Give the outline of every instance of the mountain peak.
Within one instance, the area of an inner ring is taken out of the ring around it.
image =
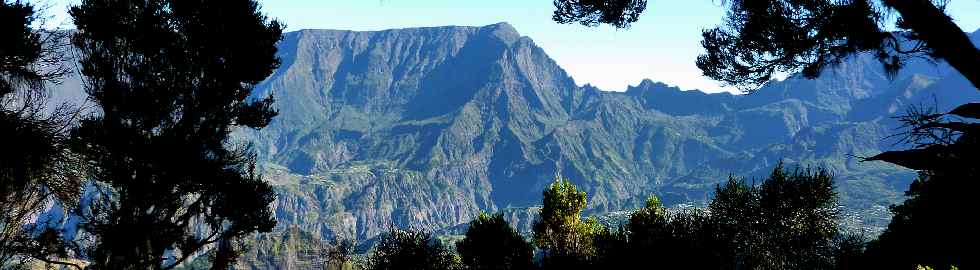
[[[508,30],[516,33],[516,30],[510,23],[506,22],[499,22],[497,23],[496,23],[484,26],[484,27],[488,28],[505,29],[510,29]]]
[[[651,87],[657,84],[659,84],[656,82],[652,81],[651,79],[647,78],[648,79],[643,79],[638,85],[637,87],[640,88],[644,88]],[[659,83],[660,85],[661,84],[663,83]]]
[[[521,36],[514,27],[510,24],[506,22],[502,22],[493,24],[481,27],[481,31],[486,31],[503,41],[509,46],[521,38]]]
[[[673,92],[681,92],[682,90],[675,86],[671,86],[666,84],[662,82],[656,82],[650,79],[643,79],[638,85],[634,86],[629,86],[626,91],[627,93],[631,93],[635,94],[650,91],[654,91],[669,90]]]

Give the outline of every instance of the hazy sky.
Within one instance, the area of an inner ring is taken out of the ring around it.
[[[579,25],[560,25],[550,21],[553,8],[551,0],[260,0],[267,14],[286,23],[289,31],[311,28],[318,29],[377,30],[395,28],[454,25],[481,26],[505,21],[512,24],[522,35],[529,36],[566,70],[580,84],[593,84],[605,90],[624,91],[628,85],[637,85],[644,77],[686,89],[699,89],[710,92],[724,91],[719,84],[702,76],[693,62],[703,50],[700,45],[702,29],[714,26],[721,22],[724,13],[718,0],[649,0],[647,10],[631,29],[619,30],[606,26],[590,28]],[[952,16],[963,29],[971,32],[980,28],[980,0],[951,0],[948,9]],[[66,2],[77,3],[79,0],[48,0],[53,6],[51,13],[63,10]]]

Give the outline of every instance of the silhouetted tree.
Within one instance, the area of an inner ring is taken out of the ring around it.
[[[832,176],[824,169],[801,169],[787,170],[779,163],[770,174],[757,185],[747,183],[743,178],[730,177],[727,183],[716,187],[715,194],[707,210],[681,210],[673,213],[661,205],[657,197],[648,198],[644,207],[630,214],[628,222],[616,229],[598,224],[594,218],[583,220],[580,215],[586,204],[586,194],[564,179],[558,180],[544,191],[544,203],[539,219],[533,224],[534,242],[541,251],[541,267],[547,269],[575,269],[584,267],[618,269],[627,269],[639,266],[673,269],[851,269],[869,265],[861,256],[864,248],[864,238],[840,234],[838,228],[837,195],[834,190]]]
[[[720,253],[722,248],[715,237],[714,228],[709,215],[699,210],[680,211],[672,213],[662,206],[656,197],[649,197],[644,207],[631,214],[628,222],[625,227],[627,241],[625,250],[620,259],[613,261],[620,264],[612,266],[620,268],[655,261],[658,268],[673,269],[720,269]]]
[[[214,268],[232,263],[237,254],[233,240],[257,231],[267,232],[276,224],[269,205],[274,199],[274,193],[255,171],[255,156],[247,146],[229,140],[229,133],[236,127],[259,129],[266,126],[276,113],[272,108],[272,96],[257,100],[249,97],[254,86],[272,73],[280,64],[275,55],[283,27],[279,22],[268,20],[259,10],[257,2],[249,0],[217,1],[194,0],[84,0],[70,11],[78,30],[72,41],[81,54],[82,73],[87,78],[85,90],[101,111],[85,118],[74,132],[80,149],[94,166],[94,193],[90,208],[85,210],[84,230],[96,237],[90,256],[93,269],[170,269],[213,243],[217,249]]]
[[[703,43],[708,54],[698,57],[697,64],[708,77],[750,90],[768,81],[776,72],[802,72],[807,78],[815,78],[824,69],[860,52],[872,52],[888,71],[895,72],[910,58],[923,56],[947,62],[966,77],[976,87],[980,87],[980,52],[963,32],[944,11],[946,1],[918,0],[859,0],[841,1],[825,0],[803,1],[771,0],[732,0],[723,2],[728,10],[725,26],[703,31]],[[629,0],[615,1],[555,0],[555,21],[561,23],[579,22],[591,26],[603,23],[623,28],[638,20],[638,16],[646,7],[646,0]],[[897,14],[897,28],[904,31],[887,31],[887,24],[891,22],[893,12]]]
[[[759,188],[759,204],[765,227],[766,236],[770,240],[765,244],[770,247],[765,263],[781,269],[828,269],[832,267],[831,242],[838,233],[838,212],[837,195],[833,186],[833,177],[825,170],[796,169],[788,172],[779,163],[768,178],[763,181]]]
[[[600,24],[609,24],[619,28],[627,28],[632,23],[636,22],[639,18],[640,14],[646,9],[646,0],[557,0],[553,2],[556,8],[553,17],[554,21],[565,24],[576,22],[586,26],[596,26]]]
[[[593,256],[587,264],[594,269],[628,269],[632,266],[637,265],[638,261],[628,253],[628,232],[624,226],[612,227],[604,225],[598,227],[593,234],[592,244],[595,251]],[[646,254],[650,254],[649,250]]]
[[[532,225],[533,235],[533,244],[542,251],[542,263],[545,268],[563,269],[569,267],[580,267],[591,260],[596,253],[593,245],[594,235],[602,228],[595,218],[582,219],[581,214],[587,204],[585,192],[579,192],[575,186],[567,180],[560,177],[543,192],[543,205],[538,217]]]
[[[906,194],[907,200],[901,204],[892,206],[891,210],[894,215],[890,224],[878,239],[869,244],[867,252],[875,264],[890,268],[911,268],[921,264],[935,266],[940,269],[956,266],[968,269],[978,266],[976,255],[961,246],[980,241],[980,235],[971,219],[963,217],[963,213],[970,211],[969,199],[980,186],[980,168],[977,163],[980,158],[980,124],[975,122],[980,116],[980,103],[970,103],[958,107],[947,113],[936,113],[935,109],[914,107],[900,119],[905,125],[906,131],[902,140],[914,147],[908,150],[885,152],[865,160],[881,160],[920,171],[919,176],[910,186]]]
[[[652,261],[656,261],[656,268],[669,268],[668,264],[671,260],[663,256],[664,245],[670,244],[663,239],[671,236],[669,231],[668,210],[661,205],[659,198],[652,196],[646,200],[645,206],[631,213],[627,222],[615,228],[604,226],[594,235],[594,242],[595,256],[591,264],[596,268],[617,269],[628,269],[633,266],[647,264]]]
[[[84,167],[76,155],[68,150],[66,133],[76,110],[66,105],[50,108],[47,104],[48,91],[45,84],[58,83],[67,70],[64,64],[65,58],[62,54],[66,41],[64,32],[42,30],[38,26],[44,21],[36,7],[28,2],[0,0],[0,83],[0,132],[5,142],[0,159],[0,269],[14,269],[25,267],[31,260],[66,265],[62,260],[69,256],[67,248],[58,231],[48,228],[45,220],[39,219],[37,215],[55,200],[68,208],[77,203],[83,181]]]
[[[595,251],[595,255],[591,264],[594,268],[603,269],[628,269],[632,266],[646,264],[651,261],[661,259],[656,264],[657,268],[663,267],[662,260],[655,245],[642,245],[650,239],[641,239],[631,229],[637,229],[642,234],[650,230],[659,231],[666,227],[666,209],[661,206],[658,198],[652,196],[646,200],[646,206],[631,214],[629,222],[614,228],[603,226],[594,236],[593,244]]]
[[[962,216],[969,207],[963,204],[969,204],[963,198],[969,198],[978,187],[976,173],[967,178],[963,175],[923,172],[906,193],[908,199],[901,204],[893,206],[891,210],[894,215],[892,221],[878,239],[869,244],[867,252],[872,261],[885,268],[909,268],[919,264],[937,266],[938,270],[956,266],[969,269],[977,265],[976,254],[969,249],[967,243],[976,243],[980,238],[980,233],[976,232],[977,223],[971,218]],[[965,186],[960,182],[969,182]]]
[[[807,169],[803,170],[785,171],[780,163],[759,186],[751,186],[741,179],[732,177],[725,185],[716,188],[715,196],[709,207],[712,221],[717,227],[718,238],[728,246],[724,250],[725,263],[737,268],[754,269],[833,269],[833,240],[838,234],[836,194],[833,190],[832,177],[824,170],[811,171]]]
[[[666,245],[670,244],[670,238],[675,236],[670,223],[670,214],[657,197],[652,196],[647,199],[644,207],[636,211],[631,214],[625,228],[628,233],[628,239],[630,251],[634,253],[628,256],[631,257],[645,253],[649,253],[652,256],[662,256],[667,249]]]
[[[691,209],[671,213],[668,225],[670,234],[663,243],[656,243],[659,250],[663,251],[660,255],[665,259],[663,264],[668,268],[713,269],[732,269],[730,266],[726,268],[724,255],[733,253],[724,250],[727,246],[725,241],[719,238],[720,233],[717,224],[711,215],[700,209]]]
[[[868,243],[864,236],[852,234],[841,234],[834,238],[832,244],[833,248],[832,248],[834,264],[834,269],[842,270],[859,269],[868,269],[881,268],[869,265],[865,255],[865,250]]]
[[[464,239],[456,244],[457,251],[467,269],[501,269],[531,269],[533,265],[533,250],[530,243],[514,229],[510,225],[504,218],[502,214],[490,215],[482,213],[470,223]]]
[[[65,59],[63,53],[66,45],[64,32],[43,30],[39,28],[44,21],[36,6],[26,1],[1,0],[0,6],[0,26],[0,36],[5,41],[0,44],[0,91],[0,96],[5,97],[19,89],[34,92],[44,92],[44,83],[57,83],[70,70],[64,65]]]
[[[368,259],[368,269],[375,270],[441,270],[462,269],[458,256],[427,232],[420,230],[402,230],[391,228],[386,234],[382,235]]]
[[[832,177],[824,170],[785,170],[780,163],[758,186],[747,183],[741,178],[732,177],[723,185],[718,186],[707,211],[695,209],[672,212],[663,207],[656,197],[649,198],[645,206],[631,214],[628,222],[619,231],[601,230],[595,239],[596,259],[590,264],[602,268],[620,269],[646,265],[669,269],[852,269],[865,265],[861,257],[864,241],[860,238],[838,234],[836,194],[833,190]]]
[[[703,31],[706,54],[698,57],[697,64],[708,77],[750,90],[768,81],[777,72],[801,72],[807,78],[817,77],[825,69],[861,52],[871,52],[890,74],[894,74],[903,67],[908,59],[917,57],[946,62],[964,76],[976,88],[980,88],[980,50],[944,11],[946,1],[924,0],[865,0],[837,1],[734,0],[724,2],[728,10],[726,25]],[[895,268],[912,268],[920,261],[945,266],[956,264],[965,267],[976,265],[972,257],[956,247],[978,241],[977,231],[947,222],[965,211],[963,190],[975,190],[978,167],[976,161],[978,124],[960,119],[949,120],[948,116],[980,119],[980,104],[965,104],[946,114],[912,112],[904,117],[908,136],[914,144],[913,149],[887,152],[865,159],[885,161],[919,171],[924,175],[914,182],[906,194],[910,198],[901,205],[892,207],[893,221],[877,241],[869,246],[868,251],[877,259],[876,266],[889,265]],[[638,16],[627,11],[645,9],[645,1],[630,2],[633,5],[606,5],[604,9],[588,9],[590,4],[571,0],[556,0],[555,21],[562,23],[580,21],[584,24],[609,23],[619,27],[628,27]],[[593,12],[568,12],[568,4]],[[888,31],[887,26],[893,18],[899,31]]]

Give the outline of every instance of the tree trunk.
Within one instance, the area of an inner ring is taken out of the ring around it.
[[[929,0],[883,0],[886,5],[895,9],[910,27],[926,44],[932,50],[936,57],[944,60],[969,80],[976,89],[980,90],[980,50],[971,41],[967,35],[954,23],[952,19]]]

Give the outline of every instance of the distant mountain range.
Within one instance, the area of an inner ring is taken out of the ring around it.
[[[751,177],[765,176],[778,161],[793,165],[826,167],[835,173],[842,206],[852,227],[875,231],[888,222],[887,206],[898,201],[915,173],[885,163],[859,162],[859,158],[897,147],[888,137],[900,131],[893,117],[901,114],[911,105],[935,105],[942,111],[964,102],[980,100],[980,94],[955,71],[942,64],[914,63],[891,79],[871,57],[857,57],[811,81],[794,76],[769,83],[751,95],[707,94],[697,90],[685,91],[647,80],[623,92],[607,92],[588,85],[580,86],[540,48],[506,23],[481,27],[430,27],[367,32],[327,30],[303,30],[286,34],[280,46],[281,68],[259,87],[255,95],[275,94],[280,114],[269,127],[259,132],[241,132],[241,138],[253,141],[263,161],[264,174],[280,191],[275,210],[282,226],[294,225],[328,240],[337,237],[362,240],[376,236],[390,225],[438,230],[466,222],[482,211],[505,211],[519,223],[528,224],[543,188],[559,173],[588,192],[590,213],[598,214],[634,209],[649,195],[658,195],[668,204],[700,204],[710,197],[715,185],[733,175]]]
[[[367,241],[392,226],[447,230],[473,219],[481,211],[506,213],[519,227],[528,227],[543,190],[559,173],[588,193],[589,213],[600,215],[637,208],[650,195],[660,196],[667,205],[701,205],[711,196],[714,186],[731,176],[764,177],[780,160],[791,166],[822,166],[834,173],[848,227],[874,233],[889,221],[888,205],[899,202],[915,172],[880,162],[859,162],[859,158],[902,146],[887,137],[900,131],[895,117],[912,105],[936,106],[942,112],[964,102],[980,100],[980,94],[956,71],[942,64],[914,63],[891,79],[870,56],[858,56],[810,81],[793,75],[782,81],[772,81],[751,95],[709,94],[696,90],[686,91],[647,79],[623,92],[604,91],[588,85],[580,86],[540,48],[507,23],[478,27],[429,27],[366,32],[331,30],[304,30],[287,33],[280,45],[281,67],[256,89],[255,96],[275,95],[280,115],[265,130],[237,130],[237,139],[252,142],[259,153],[262,172],[280,195],[274,206],[281,228],[294,227],[322,240],[347,239]],[[79,97],[75,78],[62,85],[68,97]],[[980,33],[972,33],[976,45]]]

